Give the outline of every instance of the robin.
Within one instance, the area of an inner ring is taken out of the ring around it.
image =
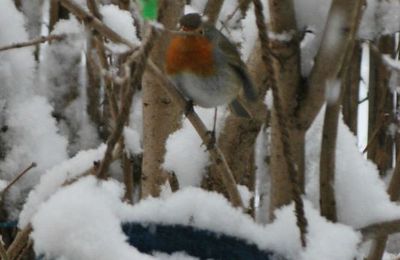
[[[237,99],[240,90],[243,89],[245,98],[250,101],[255,101],[257,97],[256,91],[247,71],[246,66],[240,57],[238,50],[235,45],[228,40],[224,35],[211,24],[203,21],[201,16],[197,13],[191,13],[183,16],[179,22],[182,34],[177,34],[172,38],[166,53],[166,72],[175,84],[180,92],[188,99],[191,105],[195,104],[207,108],[215,108],[220,105],[229,104],[235,114],[244,117],[251,117],[247,111]]]

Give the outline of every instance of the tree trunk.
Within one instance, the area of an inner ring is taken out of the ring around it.
[[[342,82],[344,91],[342,99],[342,109],[344,122],[345,122],[354,135],[357,135],[358,112],[359,94],[360,75],[361,63],[361,52],[362,52],[360,44],[356,43],[353,54],[351,60],[349,68],[344,74]]]
[[[215,24],[218,19],[219,14],[221,9],[224,2],[224,0],[208,0],[204,10],[204,15],[206,15],[210,23]]]
[[[300,186],[303,187],[304,182],[303,178],[304,174],[304,132],[298,131],[295,124],[295,113],[297,105],[297,99],[300,83],[300,60],[299,43],[297,38],[293,36],[290,41],[278,41],[270,40],[270,49],[275,55],[273,61],[273,66],[278,94],[282,104],[282,111],[286,116],[291,147],[289,148],[294,156],[295,162],[297,166],[299,176]],[[276,208],[289,203],[293,198],[285,157],[276,111],[273,109],[271,121],[271,138],[272,142],[271,157],[271,205],[271,215]],[[269,0],[270,22],[270,31],[277,34],[292,32],[294,36],[297,28],[292,0]]]
[[[168,96],[162,86],[155,82],[151,74],[146,72],[143,79],[143,143],[144,149],[142,171],[143,169],[142,180],[142,197],[153,196],[158,196],[160,192],[160,187],[168,180],[168,174],[161,169],[165,152],[165,142],[167,138],[172,132],[176,130],[179,125],[180,112],[177,107]],[[175,28],[176,24],[182,13],[184,5],[184,1],[169,1],[167,7],[163,21],[161,21],[165,27],[171,29]],[[163,68],[165,52],[169,39],[169,35],[164,34],[157,41],[151,55],[152,60],[161,67]]]

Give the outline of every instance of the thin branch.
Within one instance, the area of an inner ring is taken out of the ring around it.
[[[271,58],[267,51],[268,42],[269,42],[266,32],[266,28],[262,5],[260,0],[254,0],[253,2],[255,7],[256,19],[260,42],[261,42],[262,58],[268,70],[272,70],[266,73],[272,77],[269,80],[270,86],[272,90],[274,102],[274,107],[277,114],[278,126],[281,133],[281,137],[288,171],[289,175],[295,208],[295,212],[297,220],[297,224],[300,231],[300,238],[302,246],[306,247],[307,220],[305,216],[303,201],[301,198],[301,189],[298,180],[298,172],[295,166],[292,152],[290,148],[291,147],[286,119],[286,115],[284,114],[280,98],[278,94],[276,80],[276,76],[269,64],[272,64]]]
[[[16,176],[1,192],[2,199],[4,196],[9,189],[21,178],[25,175],[28,171],[37,166],[38,165],[34,162],[32,162],[30,166],[29,166]]]
[[[40,38],[30,40],[25,42],[15,43],[11,44],[6,46],[0,47],[0,52],[8,50],[26,47],[32,46],[49,41],[53,41],[54,40],[59,41],[63,40],[68,36],[65,34],[53,34],[55,35],[44,36],[38,37]]]
[[[28,243],[30,234],[33,230],[31,224],[28,224],[27,226],[18,232],[14,240],[9,247],[7,251],[7,254],[10,260],[13,260],[17,259],[20,254]]]
[[[94,29],[100,33],[104,36],[108,38],[113,42],[122,43],[133,49],[137,48],[138,46],[134,44],[130,41],[117,33],[93,15],[87,12],[74,1],[72,0],[58,0],[63,6],[85,23],[85,25],[90,27]]]
[[[0,256],[2,260],[7,260],[9,259],[7,253],[6,248],[5,250],[5,246],[2,240],[0,238]]]
[[[390,235],[395,233],[399,233],[400,231],[400,220],[398,219],[396,220],[386,221],[372,224],[362,228],[358,229],[359,233],[360,231],[363,237],[363,241],[367,241],[368,240]]]

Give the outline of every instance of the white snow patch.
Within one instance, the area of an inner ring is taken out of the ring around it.
[[[379,177],[376,165],[370,161],[365,159],[358,149],[355,137],[340,118],[338,129],[338,138],[336,148],[335,195],[337,206],[337,212],[339,221],[355,228],[359,228],[373,223],[400,218],[400,207],[390,200],[383,182]],[[310,129],[308,130],[306,140],[306,160],[307,186],[306,188],[308,197],[313,199],[314,204],[317,208],[319,204],[319,160],[324,110],[323,108]]]
[[[137,259],[154,259],[153,257],[142,254],[133,247],[126,243],[126,238],[121,229],[120,222],[117,215],[118,208],[122,206],[121,198],[123,195],[123,190],[120,184],[114,181],[100,181],[93,176],[89,176],[72,185],[65,187],[52,196],[49,200],[40,206],[38,212],[32,219],[32,224],[33,228],[32,237],[35,240],[34,247],[36,254],[43,254],[49,259],[61,257],[64,259],[94,259],[103,260],[116,259],[120,260]]]
[[[97,149],[80,152],[72,158],[61,163],[49,170],[40,178],[40,182],[30,193],[20,215],[19,223],[19,227],[22,228],[28,224],[40,205],[48,199],[66,182],[74,179],[80,176],[92,167],[94,162],[99,160],[103,157],[106,147],[105,145],[102,145]]]

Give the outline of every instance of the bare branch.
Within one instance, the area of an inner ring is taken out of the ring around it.
[[[137,48],[137,46],[127,39],[123,37],[114,31],[109,27],[103,23],[97,18],[93,15],[87,12],[82,8],[78,4],[72,0],[59,0],[60,3],[72,13],[78,17],[81,20],[88,26],[96,30],[104,36],[108,38],[113,42],[122,43],[133,49]]]
[[[383,236],[387,236],[395,233],[399,233],[400,231],[400,221],[398,218],[397,220],[385,221],[386,222],[375,223],[359,229],[357,230],[362,233],[363,238],[363,242],[371,239],[375,239]]]
[[[18,232],[14,240],[10,246],[9,247],[7,251],[8,258],[11,260],[16,260],[23,250],[27,244],[29,240],[29,236],[32,231],[33,230],[31,225],[30,224]]]
[[[28,171],[37,166],[38,165],[34,162],[32,162],[30,166],[29,166],[20,173],[4,188],[1,193],[2,198],[4,198],[4,196],[9,189],[21,178],[25,175]]]
[[[64,40],[67,36],[66,34],[60,34],[56,35],[42,36],[36,39],[33,39],[26,42],[16,43],[11,44],[6,46],[0,47],[0,52],[3,51],[19,48],[28,47],[49,41],[57,40],[58,41]]]

